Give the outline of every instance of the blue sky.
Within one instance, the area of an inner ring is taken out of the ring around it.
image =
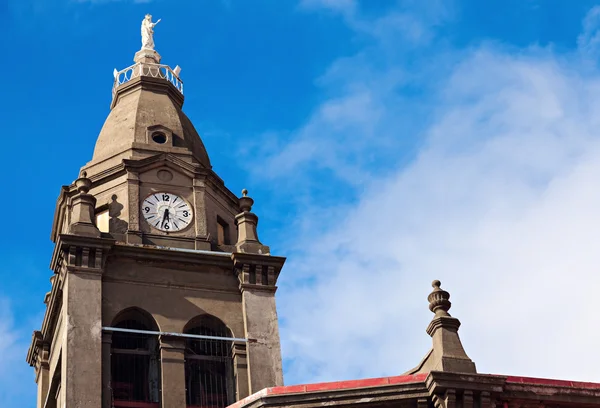
[[[287,259],[278,294],[286,383],[294,383],[399,374],[416,364],[431,344],[424,330],[430,318],[425,299],[431,280],[438,277],[452,294],[454,314],[463,321],[461,333],[467,352],[482,372],[600,381],[596,369],[600,359],[585,352],[600,342],[600,332],[592,325],[599,256],[600,206],[600,70],[600,2],[547,0],[432,1],[274,0],[133,1],[121,0],[10,0],[0,3],[3,89],[1,107],[5,146],[0,153],[5,164],[4,191],[19,203],[4,220],[2,282],[0,286],[0,375],[0,406],[34,407],[35,395],[33,372],[23,361],[32,330],[41,324],[44,293],[49,290],[50,228],[59,187],[76,179],[80,167],[90,159],[96,138],[109,109],[113,69],[129,66],[139,45],[139,23],[146,12],[162,19],[154,39],[165,64],[181,66],[186,89],[185,110],[204,140],[215,169],[234,193],[247,187],[256,202],[261,240]]]

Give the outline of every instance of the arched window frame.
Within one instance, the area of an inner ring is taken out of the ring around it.
[[[148,334],[113,331],[111,338],[111,379],[110,388],[113,407],[118,408],[158,408],[160,404],[160,361],[159,340],[157,335]],[[138,308],[129,308],[119,313],[110,326],[116,328],[150,331],[158,331],[158,326],[150,314]]]

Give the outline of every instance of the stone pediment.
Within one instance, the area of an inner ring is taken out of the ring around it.
[[[160,167],[165,166],[184,173],[191,178],[198,174],[206,174],[207,172],[203,166],[185,161],[173,154],[169,153],[162,153],[143,159],[123,159],[123,165],[124,169],[135,173],[140,173]]]

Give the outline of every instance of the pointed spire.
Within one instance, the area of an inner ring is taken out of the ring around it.
[[[433,290],[428,296],[429,308],[435,315],[427,328],[427,333],[432,337],[433,343],[433,347],[417,367],[407,373],[408,374],[427,373],[431,371],[439,371],[469,373],[477,373],[475,363],[468,357],[463,347],[458,334],[458,330],[460,326],[460,321],[456,318],[451,316],[448,312],[451,307],[450,296],[449,292],[442,289],[440,280],[434,280],[432,284]]]
[[[101,233],[95,224],[94,220],[96,199],[93,195],[88,194],[93,182],[87,177],[86,171],[82,171],[79,178],[74,182],[78,193],[72,198],[72,208],[71,223],[68,230],[70,234],[96,237],[100,237]]]
[[[258,239],[257,232],[258,217],[253,213],[251,211],[254,200],[248,196],[248,192],[245,188],[242,192],[242,197],[239,198],[239,208],[241,212],[235,218],[236,224],[238,228],[238,237],[236,245],[237,252],[264,254],[266,255],[270,252],[269,247],[262,245]]]

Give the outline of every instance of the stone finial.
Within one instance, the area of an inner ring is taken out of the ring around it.
[[[92,185],[92,181],[88,178],[87,179],[87,174],[86,172],[82,170],[79,177],[75,182],[75,183],[77,190],[80,194],[87,194],[89,191]]]
[[[257,235],[257,229],[258,219],[257,215],[251,212],[254,201],[252,198],[248,197],[248,191],[245,189],[242,190],[242,197],[239,198],[239,210],[241,211],[235,218],[236,224],[238,228],[238,237],[236,245],[237,252],[264,254],[269,254],[269,247],[261,244]]]
[[[429,308],[436,316],[450,316],[448,311],[451,307],[451,303],[449,300],[450,296],[449,292],[445,291],[441,289],[441,283],[439,280],[435,280],[432,282],[432,286],[434,289],[427,298],[429,302]]]
[[[74,183],[77,190],[77,194],[73,196],[72,200],[71,215],[71,222],[69,229],[69,234],[97,237],[102,236],[95,223],[95,208],[96,200],[94,196],[89,194],[92,184],[91,179],[87,178],[87,172],[81,171],[78,179]]]
[[[440,371],[466,373],[477,373],[474,362],[467,355],[463,347],[458,334],[458,330],[460,326],[460,321],[448,313],[451,305],[449,292],[441,289],[441,282],[435,279],[432,283],[433,290],[428,296],[429,308],[435,315],[425,331],[432,337],[433,347],[419,365],[405,374],[428,373],[432,371]]]
[[[248,197],[248,190],[244,189],[242,191],[242,197],[239,198],[239,207],[240,211],[245,212],[250,212],[254,203],[254,201],[252,198]]]

